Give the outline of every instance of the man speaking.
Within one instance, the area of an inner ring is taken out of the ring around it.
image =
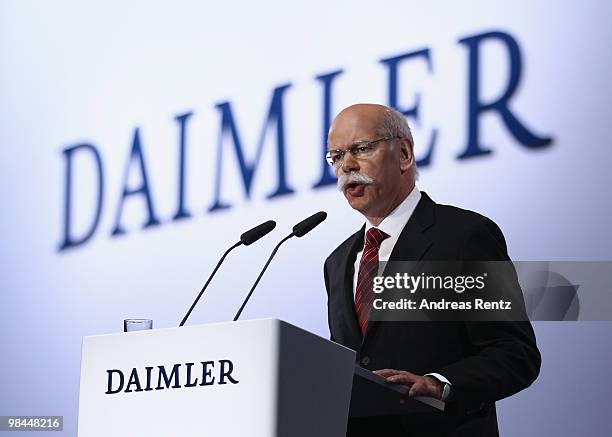
[[[366,218],[365,225],[335,249],[325,262],[324,271],[328,302],[328,317],[332,340],[357,351],[358,364],[384,377],[387,382],[405,385],[410,396],[429,396],[444,400],[447,406],[443,415],[393,416],[353,419],[349,421],[347,436],[387,437],[392,436],[498,436],[495,402],[528,387],[538,375],[541,359],[530,322],[394,322],[369,320],[373,298],[372,285],[378,263],[388,261],[509,261],[504,237],[497,225],[487,218],[474,212],[436,203],[414,185],[417,175],[412,135],[403,114],[381,105],[357,104],[344,109],[334,120],[329,132],[327,161],[335,168],[339,187],[352,208]]]

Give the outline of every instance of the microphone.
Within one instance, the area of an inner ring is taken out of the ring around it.
[[[255,242],[273,230],[276,226],[276,222],[272,220],[269,220],[243,233],[240,237],[240,242],[246,246],[247,246]]]
[[[269,220],[245,232],[240,236],[240,240],[233,245],[228,249],[227,249],[218,262],[216,266],[184,317],[178,327],[182,327],[185,323],[214,276],[226,257],[232,250],[241,245],[247,246],[255,242],[273,230],[276,226],[276,222],[272,220]]]
[[[326,219],[328,213],[321,211],[316,213],[297,224],[293,228],[293,233],[296,237],[301,238],[317,226]]]
[[[275,247],[256,280],[235,316],[233,321],[237,321],[263,275],[282,244],[289,239],[295,236],[301,238],[317,226],[326,219],[327,213],[323,211],[320,211],[305,219],[294,226],[291,233],[280,241]]]

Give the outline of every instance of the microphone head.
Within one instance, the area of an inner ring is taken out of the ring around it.
[[[328,213],[321,211],[316,213],[297,224],[293,228],[293,234],[298,237],[301,237],[305,235],[317,226],[326,219]]]
[[[269,220],[247,231],[241,235],[240,240],[243,244],[247,246],[253,243],[261,238],[273,230],[276,226],[276,222],[272,220]]]

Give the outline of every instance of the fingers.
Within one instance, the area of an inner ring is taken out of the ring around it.
[[[403,384],[409,386],[413,384],[418,380],[419,376],[406,371],[402,371],[393,369],[382,369],[373,372],[378,375],[384,377],[387,383]]]
[[[408,372],[400,372],[385,378],[388,383],[401,384],[411,386],[419,380],[419,376]]]
[[[373,371],[373,373],[386,378],[393,375],[400,373],[401,373],[401,371],[393,369],[380,369],[382,370],[377,370]]]
[[[427,396],[439,398],[440,395],[438,386],[429,379],[431,377],[426,377],[414,374],[409,372],[392,369],[383,369],[372,372],[385,378],[385,382],[392,384],[401,384],[407,388],[409,397],[422,396]]]

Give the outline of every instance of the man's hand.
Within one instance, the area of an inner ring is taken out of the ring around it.
[[[405,371],[390,369],[383,369],[372,372],[378,375],[384,377],[387,383],[400,384],[406,386],[409,397],[422,396],[426,396],[433,397],[437,399],[441,399],[443,392],[443,384],[435,378],[431,376],[421,376]]]

